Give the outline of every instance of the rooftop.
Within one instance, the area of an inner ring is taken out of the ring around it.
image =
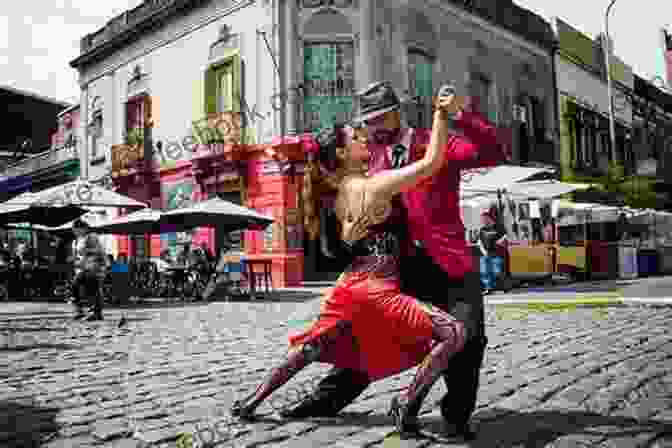
[[[0,93],[4,91],[10,94],[13,94],[19,96],[27,97],[43,102],[53,104],[59,106],[66,107],[72,107],[73,105],[69,103],[54,99],[49,97],[19,89],[11,86],[0,85]]]
[[[145,0],[140,5],[113,18],[102,28],[96,32],[85,35],[80,41],[80,55],[69,63],[75,69],[102,59],[112,52],[123,47],[145,33],[157,28],[174,16],[198,6],[208,0]],[[527,40],[549,50],[555,47],[555,37],[551,27],[543,18],[517,5],[510,0],[444,0],[512,32],[521,36]]]

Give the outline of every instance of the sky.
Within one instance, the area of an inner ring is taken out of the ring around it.
[[[5,1],[0,16],[0,85],[6,85],[70,103],[79,102],[79,90],[76,71],[69,66],[69,62],[79,55],[79,42],[84,35],[96,31],[117,15],[140,4],[142,0],[31,0]],[[645,78],[663,74],[660,56],[660,27],[672,25],[672,1],[668,0],[617,0],[611,12],[609,25],[616,55],[633,67],[634,72]],[[604,30],[604,12],[610,0],[515,0],[519,5],[529,9],[550,21],[557,16],[582,31],[593,36]]]

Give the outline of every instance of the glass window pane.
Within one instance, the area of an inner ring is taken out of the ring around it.
[[[217,99],[218,103],[218,112],[224,112],[231,111],[233,107],[233,72],[231,64],[228,64],[218,72],[218,95]]]
[[[304,130],[309,131],[314,131],[326,126],[330,126],[337,122],[342,122],[350,120],[352,116],[352,97],[354,93],[354,49],[352,43],[316,43],[306,45],[304,52],[304,84],[306,88],[306,93],[304,99]]]

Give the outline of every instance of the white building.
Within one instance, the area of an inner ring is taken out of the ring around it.
[[[379,79],[390,79],[399,90],[411,96],[427,96],[445,81],[454,81],[458,87],[480,97],[485,113],[501,125],[514,128],[516,152],[525,162],[541,151],[552,151],[554,112],[550,28],[538,17],[510,3],[497,2],[497,7],[508,13],[496,15],[495,6],[477,5],[468,10],[457,1],[423,1],[412,5],[398,1],[354,0],[252,1],[215,0],[209,1],[149,1],[111,20],[105,28],[82,39],[82,54],[70,64],[79,70],[82,89],[82,112],[89,131],[85,142],[89,177],[94,179],[110,171],[109,145],[122,143],[127,127],[140,124],[135,117],[142,95],[150,96],[154,124],[153,141],[180,141],[190,133],[192,120],[203,119],[207,104],[206,91],[213,90],[209,110],[248,109],[249,123],[258,141],[269,140],[272,135],[300,130],[337,118],[346,119],[353,107],[351,97],[353,91]],[[520,133],[517,125],[532,118],[536,123],[527,123],[528,147],[520,151]],[[242,106],[235,98],[236,92],[244,98]],[[516,105],[523,106],[529,113],[518,112]],[[283,98],[288,102],[283,112]]]

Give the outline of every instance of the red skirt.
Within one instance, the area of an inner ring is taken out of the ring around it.
[[[337,333],[338,327],[345,324],[351,327],[352,337],[338,336],[326,346],[319,361],[331,364],[337,367],[354,369],[367,373],[371,381],[391,376],[418,365],[432,349],[432,323],[428,308],[414,298],[401,293],[397,279],[374,279],[365,273],[347,273],[342,275],[334,289],[324,298],[319,318],[307,331],[289,338],[290,346],[296,347],[331,333]]]

